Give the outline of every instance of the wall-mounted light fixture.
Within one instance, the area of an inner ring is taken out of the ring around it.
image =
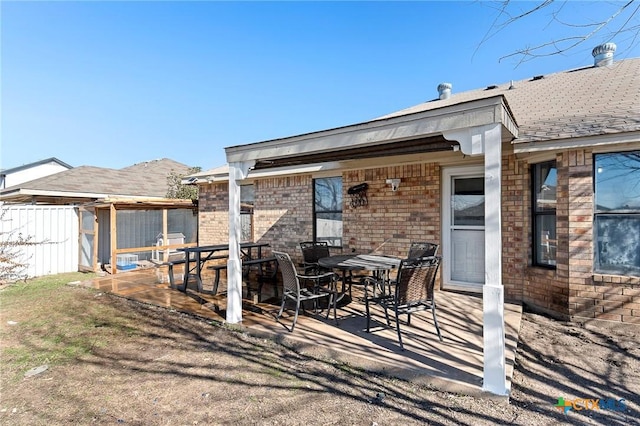
[[[391,185],[391,189],[394,193],[395,192],[398,190],[401,180],[399,179],[388,179],[387,178],[386,183]]]

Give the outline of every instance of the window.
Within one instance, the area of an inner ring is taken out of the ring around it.
[[[626,275],[640,275],[640,151],[618,153],[596,154],[594,164],[595,202],[594,216],[595,262],[594,268],[596,272]]]
[[[314,241],[327,241],[329,246],[338,247],[342,246],[342,177],[324,178],[314,179]]]
[[[555,267],[556,263],[556,249],[557,245],[556,226],[556,199],[557,173],[555,160],[542,163],[532,165],[532,182],[533,184],[532,195],[533,253],[533,257],[532,261],[533,265],[551,267]]]
[[[241,242],[253,242],[253,218],[255,199],[254,185],[240,185],[240,195],[241,201],[240,209],[241,231]]]

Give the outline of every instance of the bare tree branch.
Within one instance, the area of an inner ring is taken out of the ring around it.
[[[632,46],[639,42],[640,25],[632,25],[633,19],[640,15],[640,6],[636,0],[629,0],[603,19],[592,22],[572,22],[559,16],[569,1],[558,2],[553,0],[545,0],[525,11],[515,14],[510,11],[519,3],[509,0],[501,2],[497,10],[497,15],[492,25],[487,31],[476,50],[490,39],[499,34],[509,27],[545,9],[557,8],[551,12],[551,18],[547,26],[554,24],[577,30],[577,34],[554,39],[531,46],[527,46],[499,58],[499,62],[511,57],[520,57],[518,65],[537,58],[564,54],[600,34],[607,41],[611,41],[625,33],[632,34],[628,40]],[[611,29],[609,34],[605,34],[605,29]],[[628,12],[628,16],[622,15]]]

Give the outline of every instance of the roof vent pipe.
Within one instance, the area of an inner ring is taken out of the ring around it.
[[[442,83],[438,85],[437,89],[439,93],[439,98],[440,100],[449,99],[451,94],[452,84],[450,83]]]
[[[592,54],[594,58],[594,66],[598,67],[611,65],[613,62],[613,56],[615,51],[617,47],[614,43],[604,43],[604,44],[597,46],[592,50]]]

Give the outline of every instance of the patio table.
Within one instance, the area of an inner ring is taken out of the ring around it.
[[[202,284],[201,273],[204,265],[208,260],[228,258],[228,254],[220,255],[215,256],[217,252],[228,251],[230,245],[226,244],[213,245],[188,247],[178,248],[177,250],[185,253],[185,263],[183,284],[175,288],[186,293],[189,276],[195,278],[198,286],[198,291],[202,291]],[[269,247],[269,243],[248,243],[240,243],[241,252],[246,260],[262,259],[262,247]],[[257,256],[253,257],[253,249],[257,248]]]
[[[323,267],[329,269],[338,269],[342,271],[342,282],[341,297],[343,297],[346,291],[347,271],[360,271],[364,270],[372,272],[379,278],[384,276],[388,276],[389,271],[396,268],[400,265],[400,259],[393,257],[381,255],[361,254],[341,254],[318,259],[318,264]]]

